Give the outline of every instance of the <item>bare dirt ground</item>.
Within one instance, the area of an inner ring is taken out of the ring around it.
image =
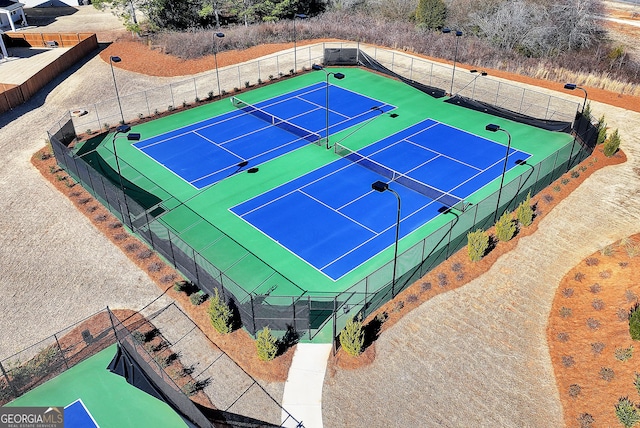
[[[567,273],[557,289],[549,320],[548,339],[559,391],[564,405],[566,426],[576,426],[577,421],[594,419],[594,426],[619,426],[613,410],[620,397],[628,397],[634,402],[638,402],[638,390],[633,386],[638,367],[637,344],[630,338],[628,317],[631,309],[637,304],[640,291],[638,276],[640,269],[640,234],[610,244],[590,255]]]
[[[564,373],[556,367],[561,357],[547,341],[547,329],[560,285],[567,272],[608,244],[640,231],[640,141],[636,133],[640,126],[639,101],[628,97],[620,101],[616,94],[601,95],[589,89],[595,116],[605,113],[611,127],[620,129],[628,162],[596,171],[541,220],[535,233],[521,238],[512,250],[496,260],[486,273],[461,287],[431,298],[385,330],[376,343],[371,364],[354,371],[335,366],[325,383],[323,402],[325,426],[506,426],[521,427],[578,426],[570,410],[562,411],[567,392],[553,374]],[[43,132],[70,106],[88,103],[111,92],[108,65],[97,56],[49,85],[27,104],[2,116],[0,182],[4,183],[0,209],[5,213],[0,220],[0,261],[7,279],[0,288],[5,297],[0,305],[0,356],[36,340],[106,305],[139,309],[161,293],[153,281],[110,242],[61,194],[56,192],[29,163],[29,158],[43,143]],[[127,77],[139,90],[171,80],[131,72]],[[574,412],[596,414],[602,401],[592,401]],[[572,309],[575,320],[594,310],[576,305]],[[598,390],[614,398],[619,393],[606,385]],[[626,108],[609,107],[611,99]],[[608,401],[601,407],[604,412],[611,407]],[[546,84],[555,90],[558,83]]]
[[[640,40],[640,4],[634,4],[616,1],[603,1],[604,9],[607,22],[605,26],[607,30],[609,38],[625,48],[625,51],[629,53],[637,60],[640,56],[640,45],[637,40]]]

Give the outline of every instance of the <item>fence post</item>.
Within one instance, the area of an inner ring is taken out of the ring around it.
[[[523,104],[526,91],[526,89],[523,89],[522,94],[519,110],[519,111],[517,112],[522,113],[523,108]]]
[[[148,99],[148,97],[147,92],[149,91],[144,91],[145,101],[147,107],[148,115],[149,116],[151,116],[150,107]]]
[[[97,123],[98,128],[97,129],[99,133],[102,128],[101,122],[97,106],[98,105],[94,103],[94,109],[96,113]]]
[[[199,100],[197,90],[196,80],[197,79],[193,78],[194,90],[195,97],[194,100],[195,103],[198,98]]]
[[[333,315],[333,329],[332,327],[333,332],[332,341],[334,353],[333,352],[334,357],[337,353],[337,301],[337,297],[334,296]]]
[[[54,334],[54,337],[59,350],[61,354],[67,370],[69,369],[69,366],[65,357],[64,356],[64,352],[62,349],[56,334]]]
[[[307,306],[309,311],[308,322],[308,327],[307,327],[309,339],[311,340],[312,339],[311,326],[311,299],[309,295],[307,297]]]
[[[1,362],[0,363],[0,370],[5,378],[7,383],[11,389],[15,398],[17,398],[19,396],[18,392],[15,388],[14,386],[9,379],[8,375],[3,366]]]
[[[253,297],[251,294],[249,294],[251,306],[252,314],[252,321],[254,334],[254,336],[257,330],[255,314],[254,302]]]

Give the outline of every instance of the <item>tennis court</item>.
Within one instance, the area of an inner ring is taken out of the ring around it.
[[[208,186],[245,169],[251,168],[310,143],[318,142],[326,136],[328,119],[329,134],[336,133],[373,118],[382,113],[392,110],[393,106],[337,86],[318,83],[251,105],[233,96],[230,100],[237,109],[201,122],[144,140],[133,145],[198,189]],[[331,100],[331,108],[327,110],[327,89]]]
[[[371,310],[461,248],[469,230],[490,228],[497,213],[513,209],[530,191],[534,195],[565,171],[573,156],[584,152],[569,133],[551,131],[455,104],[428,95],[399,81],[360,68],[331,68],[346,77],[340,80],[329,79],[329,104],[326,100],[326,74],[321,72],[303,73],[213,102],[134,126],[132,131],[141,134],[142,140],[136,144],[123,137],[117,141],[117,159],[113,134],[75,149],[77,154],[72,163],[61,147],[56,157],[104,203],[153,248],[208,294],[221,287],[227,297],[235,300],[244,326],[253,333],[264,325],[283,332],[290,324],[314,334],[326,334],[325,321],[343,305]],[[399,194],[402,204],[397,259],[395,253],[396,198],[391,194],[372,191],[371,184],[381,180]],[[487,124],[497,124],[510,135],[486,129]],[[510,146],[506,171],[502,175],[508,142]],[[393,288],[392,274],[397,266],[396,281],[401,286]],[[329,106],[329,133],[327,142],[326,121]]]
[[[325,166],[232,208],[233,212],[281,245],[334,280],[344,275],[395,242],[396,210],[396,199],[390,195],[380,195],[371,189],[371,184],[379,180],[391,182],[391,186],[398,194],[402,202],[399,238],[411,233],[441,213],[442,209],[463,203],[464,199],[502,174],[506,151],[503,145],[433,120],[428,119],[355,152],[337,145],[335,150],[344,157]],[[531,156],[527,153],[510,148],[507,169],[516,167]]]
[[[165,403],[131,385],[123,377],[106,370],[116,351],[116,345],[112,345],[102,351],[9,403],[7,407],[39,406],[64,407],[65,428],[128,428],[185,427],[187,426],[180,416]]]

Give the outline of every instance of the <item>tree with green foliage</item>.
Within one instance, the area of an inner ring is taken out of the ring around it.
[[[341,346],[349,356],[358,356],[362,353],[364,345],[364,335],[363,326],[360,317],[357,321],[352,318],[347,321],[347,322],[344,328],[341,332],[339,338]]]
[[[621,142],[619,134],[616,128],[613,133],[608,137],[604,144],[603,152],[606,157],[610,157],[614,155],[618,150]]]
[[[633,340],[640,340],[640,309],[639,311],[640,306],[636,305],[632,309],[629,317],[629,327],[630,335]]]
[[[419,26],[429,29],[440,29],[444,27],[447,14],[447,10],[446,5],[443,0],[419,0],[415,13],[416,20]]]
[[[637,407],[634,403],[630,401],[628,397],[620,397],[615,407],[615,412],[616,416],[621,424],[626,428],[631,428],[639,422],[640,422],[640,414],[638,411]]]
[[[208,311],[211,323],[216,330],[217,331],[222,334],[229,334],[232,330],[232,312],[227,303],[219,297],[218,289],[215,289],[215,294],[211,298]]]
[[[516,218],[519,224],[525,227],[527,227],[531,225],[533,221],[534,211],[531,205],[531,195],[532,194],[528,193],[527,198],[519,204],[516,210]]]
[[[256,334],[256,347],[258,358],[262,361],[271,361],[276,357],[278,348],[277,345],[277,341],[276,337],[272,335],[271,330],[266,326]]]
[[[598,134],[596,144],[601,144],[605,142],[607,137],[607,125],[605,121],[605,115],[603,114],[598,120],[596,127],[598,131]]]
[[[584,107],[582,113],[583,116],[590,121],[592,120],[592,114],[590,102],[589,100]]]
[[[473,232],[469,232],[467,236],[468,240],[467,249],[470,260],[474,262],[480,261],[484,256],[489,246],[489,237],[483,230],[479,229]]]
[[[516,230],[516,225],[512,218],[511,212],[506,211],[498,220],[495,225],[496,232],[496,236],[501,242],[506,242],[512,239],[515,234]]]

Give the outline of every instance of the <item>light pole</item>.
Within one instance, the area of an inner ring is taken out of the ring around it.
[[[220,32],[216,32],[218,33],[214,33],[214,58],[216,71],[216,75],[218,90],[218,94],[221,98],[221,89],[219,75],[217,59],[217,54],[219,46],[218,45],[218,41],[217,39],[225,37],[224,33]]]
[[[450,97],[453,93],[453,86],[455,74],[457,58],[458,46],[459,38],[463,35],[462,31],[456,30],[453,33],[456,37],[455,49],[453,67],[451,84],[450,95]],[[452,33],[452,30],[447,27],[446,27],[441,31],[445,34],[447,34]]]
[[[121,116],[121,124],[124,124],[125,122],[124,118],[121,104],[118,90],[116,82],[115,74],[114,70],[113,63],[117,63],[121,62],[121,58],[118,56],[110,56],[110,63],[113,79],[115,90]]]
[[[571,83],[568,83],[564,85],[564,89],[572,90],[579,89],[583,91],[584,93],[584,99],[582,107],[581,113],[584,113],[585,105],[586,107],[587,97],[587,91],[583,88],[575,84]]]
[[[325,137],[326,145],[327,150],[330,148],[329,143],[329,129],[330,125],[329,118],[329,76],[333,75],[335,79],[341,80],[346,76],[342,73],[338,72],[330,72],[326,71],[324,67],[317,64],[313,64],[312,67],[313,70],[319,70],[323,71],[326,75],[326,133]]]
[[[127,139],[130,141],[138,141],[141,137],[140,133],[130,133],[131,127],[128,125],[121,125],[116,128],[116,132],[114,134],[112,142],[113,148],[116,164],[118,177],[121,190],[123,194],[124,200],[125,205],[127,213],[126,215],[129,216],[129,210],[123,181],[116,148],[116,139],[118,138],[118,134],[122,134],[127,133]],[[124,212],[122,213],[123,221],[125,218]]]
[[[511,135],[507,130],[500,128],[500,126],[496,124],[488,124],[485,128],[487,131],[494,132],[500,131],[506,133],[508,136],[508,142],[501,179],[496,209],[494,216],[494,224],[497,220],[497,216],[500,204],[500,200],[502,188],[505,176],[510,148],[511,142]]]
[[[392,193],[396,196],[397,202],[397,217],[396,222],[395,245],[393,266],[392,287],[392,299],[395,295],[396,270],[397,264],[398,245],[399,237],[399,233],[401,214],[401,199],[398,193],[389,187],[388,183],[381,181],[377,181],[371,184],[372,189],[378,192],[383,192],[388,191]]]
[[[297,51],[296,44],[297,40],[296,31],[296,20],[297,18],[302,19],[306,19],[308,15],[304,14],[295,14],[293,20],[294,45],[294,71],[293,69],[294,74],[297,73],[298,68],[297,67]]]

